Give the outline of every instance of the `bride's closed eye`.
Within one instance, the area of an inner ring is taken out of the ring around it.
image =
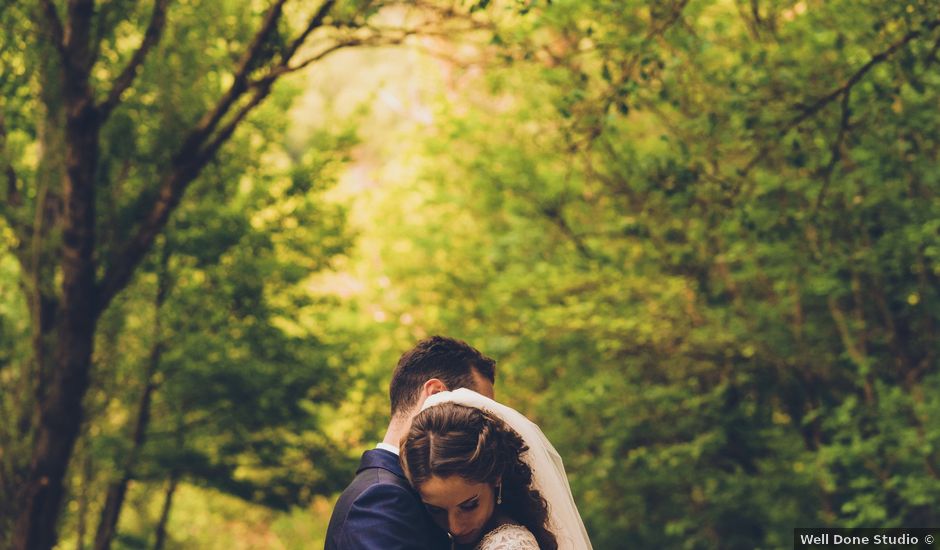
[[[477,498],[471,501],[463,503],[458,507],[464,511],[471,511],[475,509],[479,506],[479,499]]]
[[[469,512],[475,510],[479,505],[479,498],[474,498],[473,500],[462,503],[457,507],[462,511]],[[446,510],[430,504],[425,504],[426,508],[431,515],[435,515],[446,514]]]

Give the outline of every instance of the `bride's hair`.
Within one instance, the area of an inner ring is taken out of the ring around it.
[[[533,532],[541,550],[557,550],[557,540],[548,527],[547,503],[540,493],[532,487],[532,471],[522,458],[528,449],[518,434],[499,419],[483,410],[452,403],[444,403],[426,409],[416,416],[408,433],[401,443],[401,461],[405,472],[412,485],[418,487],[434,476],[444,478],[455,475],[472,482],[495,485],[501,478],[502,488],[502,504],[497,508]]]

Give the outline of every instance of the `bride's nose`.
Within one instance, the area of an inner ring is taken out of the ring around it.
[[[455,515],[450,515],[448,518],[448,532],[454,536],[457,537],[467,534],[468,529],[464,521],[459,520]]]

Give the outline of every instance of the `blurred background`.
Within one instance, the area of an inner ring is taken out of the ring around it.
[[[940,168],[940,6],[930,0],[548,0],[286,3],[272,27],[262,26],[272,2],[239,0],[115,1],[98,4],[82,28],[82,2],[4,0],[0,10],[0,547],[275,549],[320,548],[334,499],[352,477],[361,452],[379,442],[388,421],[387,382],[399,355],[427,335],[461,337],[498,361],[496,397],[538,422],[564,458],[570,482],[595,548],[790,548],[793,527],[940,525]],[[55,534],[32,547],[20,535],[28,525]],[[97,118],[82,118],[82,96],[98,103]],[[61,495],[37,506],[44,487],[60,487]],[[136,66],[136,77],[122,85],[127,66]]]

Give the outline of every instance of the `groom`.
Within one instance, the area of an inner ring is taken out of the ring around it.
[[[494,396],[495,362],[464,342],[447,337],[435,336],[420,342],[412,349],[401,356],[390,382],[391,420],[384,438],[374,449],[364,452],[356,477],[341,495],[334,508],[327,532],[325,550],[436,550],[450,547],[445,533],[438,528],[427,514],[418,494],[412,489],[405,478],[398,459],[400,440],[409,430],[413,417],[419,412],[426,398],[438,392],[467,388],[490,398]]]

